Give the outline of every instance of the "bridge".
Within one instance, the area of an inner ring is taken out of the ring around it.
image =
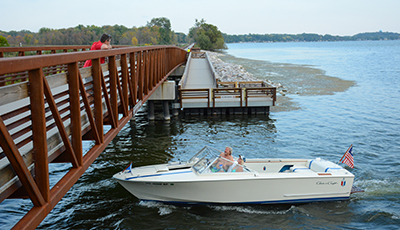
[[[173,71],[186,62],[187,51],[173,46],[155,46],[151,47],[133,47],[119,48],[106,51],[82,51],[83,47],[54,47],[54,54],[4,58],[0,58],[0,80],[3,85],[0,89],[0,142],[1,146],[0,173],[0,201],[9,198],[29,198],[33,204],[32,209],[15,225],[15,229],[36,228],[103,150],[147,100],[150,96],[167,78]],[[51,188],[49,182],[49,163],[62,163],[71,163],[70,171]],[[85,140],[92,140],[95,144],[88,152],[83,153],[82,144]],[[80,68],[83,62],[92,58],[93,66],[89,68]],[[48,49],[37,47],[29,51],[39,54]],[[100,59],[106,57],[109,61],[101,65]],[[2,55],[13,50],[2,48]],[[65,51],[72,48],[72,52]]]
[[[173,109],[193,113],[208,113],[236,111],[249,112],[262,108],[264,112],[275,103],[275,88],[266,87],[263,82],[219,83],[205,52],[192,52],[190,56],[185,49],[172,46],[128,47],[115,47],[111,50],[88,51],[91,46],[54,46],[52,47],[26,47],[0,48],[0,201],[12,198],[23,198],[32,200],[32,208],[13,228],[18,229],[35,229],[125,125],[145,103],[149,103],[149,118],[152,119],[152,110],[154,101],[160,100],[164,102],[164,112],[169,110],[168,101],[173,101]],[[49,164],[70,163],[70,170],[56,183],[49,184]],[[93,143],[91,148],[84,152],[82,144],[86,141]],[[84,61],[92,59],[92,67],[82,68]],[[7,57],[10,53],[19,57]],[[101,63],[102,58],[106,59],[105,63]]]

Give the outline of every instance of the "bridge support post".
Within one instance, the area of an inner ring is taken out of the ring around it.
[[[170,120],[169,106],[169,102],[165,100],[162,101],[163,105],[164,119],[165,120]]]
[[[149,100],[147,101],[148,107],[148,118],[149,120],[153,120],[155,119],[154,112],[154,102],[153,100]]]
[[[173,116],[178,116],[179,114],[180,104],[175,102],[173,102],[172,105],[173,109],[172,107]]]

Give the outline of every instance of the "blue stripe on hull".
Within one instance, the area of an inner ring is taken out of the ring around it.
[[[189,170],[187,171],[179,172],[165,173],[155,174],[139,176],[135,176],[127,178],[126,178],[123,180],[128,180],[140,178],[154,177],[159,176],[172,175],[181,174],[190,173],[193,171]]]
[[[319,202],[338,201],[350,200],[350,197],[332,197],[330,198],[319,198],[305,199],[285,200],[269,201],[247,202],[224,203],[208,202],[191,202],[169,201],[147,200],[143,200],[141,201],[146,201],[159,202],[167,204],[188,205],[244,205],[275,204],[293,204],[306,203]]]

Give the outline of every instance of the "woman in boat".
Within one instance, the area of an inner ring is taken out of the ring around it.
[[[243,165],[244,163],[242,157],[241,159],[241,155],[239,155],[239,157],[236,163],[236,160],[234,164],[233,164],[231,172],[243,172]]]

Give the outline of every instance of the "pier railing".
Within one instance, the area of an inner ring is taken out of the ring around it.
[[[238,107],[246,106],[247,107],[252,99],[270,99],[275,106],[276,98],[276,87],[270,87],[266,82],[262,81],[245,81],[241,82],[218,82],[218,88],[190,89],[179,89],[180,97],[180,105],[183,109],[183,104],[185,100],[198,101],[207,101],[207,108],[216,107],[219,102],[230,100],[236,100]]]
[[[28,78],[24,81],[10,83],[0,88],[0,201],[9,198],[30,198],[34,207],[17,223],[16,228],[36,228],[49,212],[66,193],[150,96],[175,69],[186,62],[186,51],[173,46],[153,46],[151,47],[131,47],[108,50],[60,53],[6,58],[0,58],[0,76],[7,76],[15,74],[26,73]],[[49,182],[49,163],[71,163],[71,169],[51,188]],[[82,145],[85,140],[93,141],[93,147],[83,155]],[[90,58],[94,66],[86,68],[79,68],[81,63]],[[108,58],[108,62],[101,64],[99,59]],[[55,71],[46,71],[55,67]]]

